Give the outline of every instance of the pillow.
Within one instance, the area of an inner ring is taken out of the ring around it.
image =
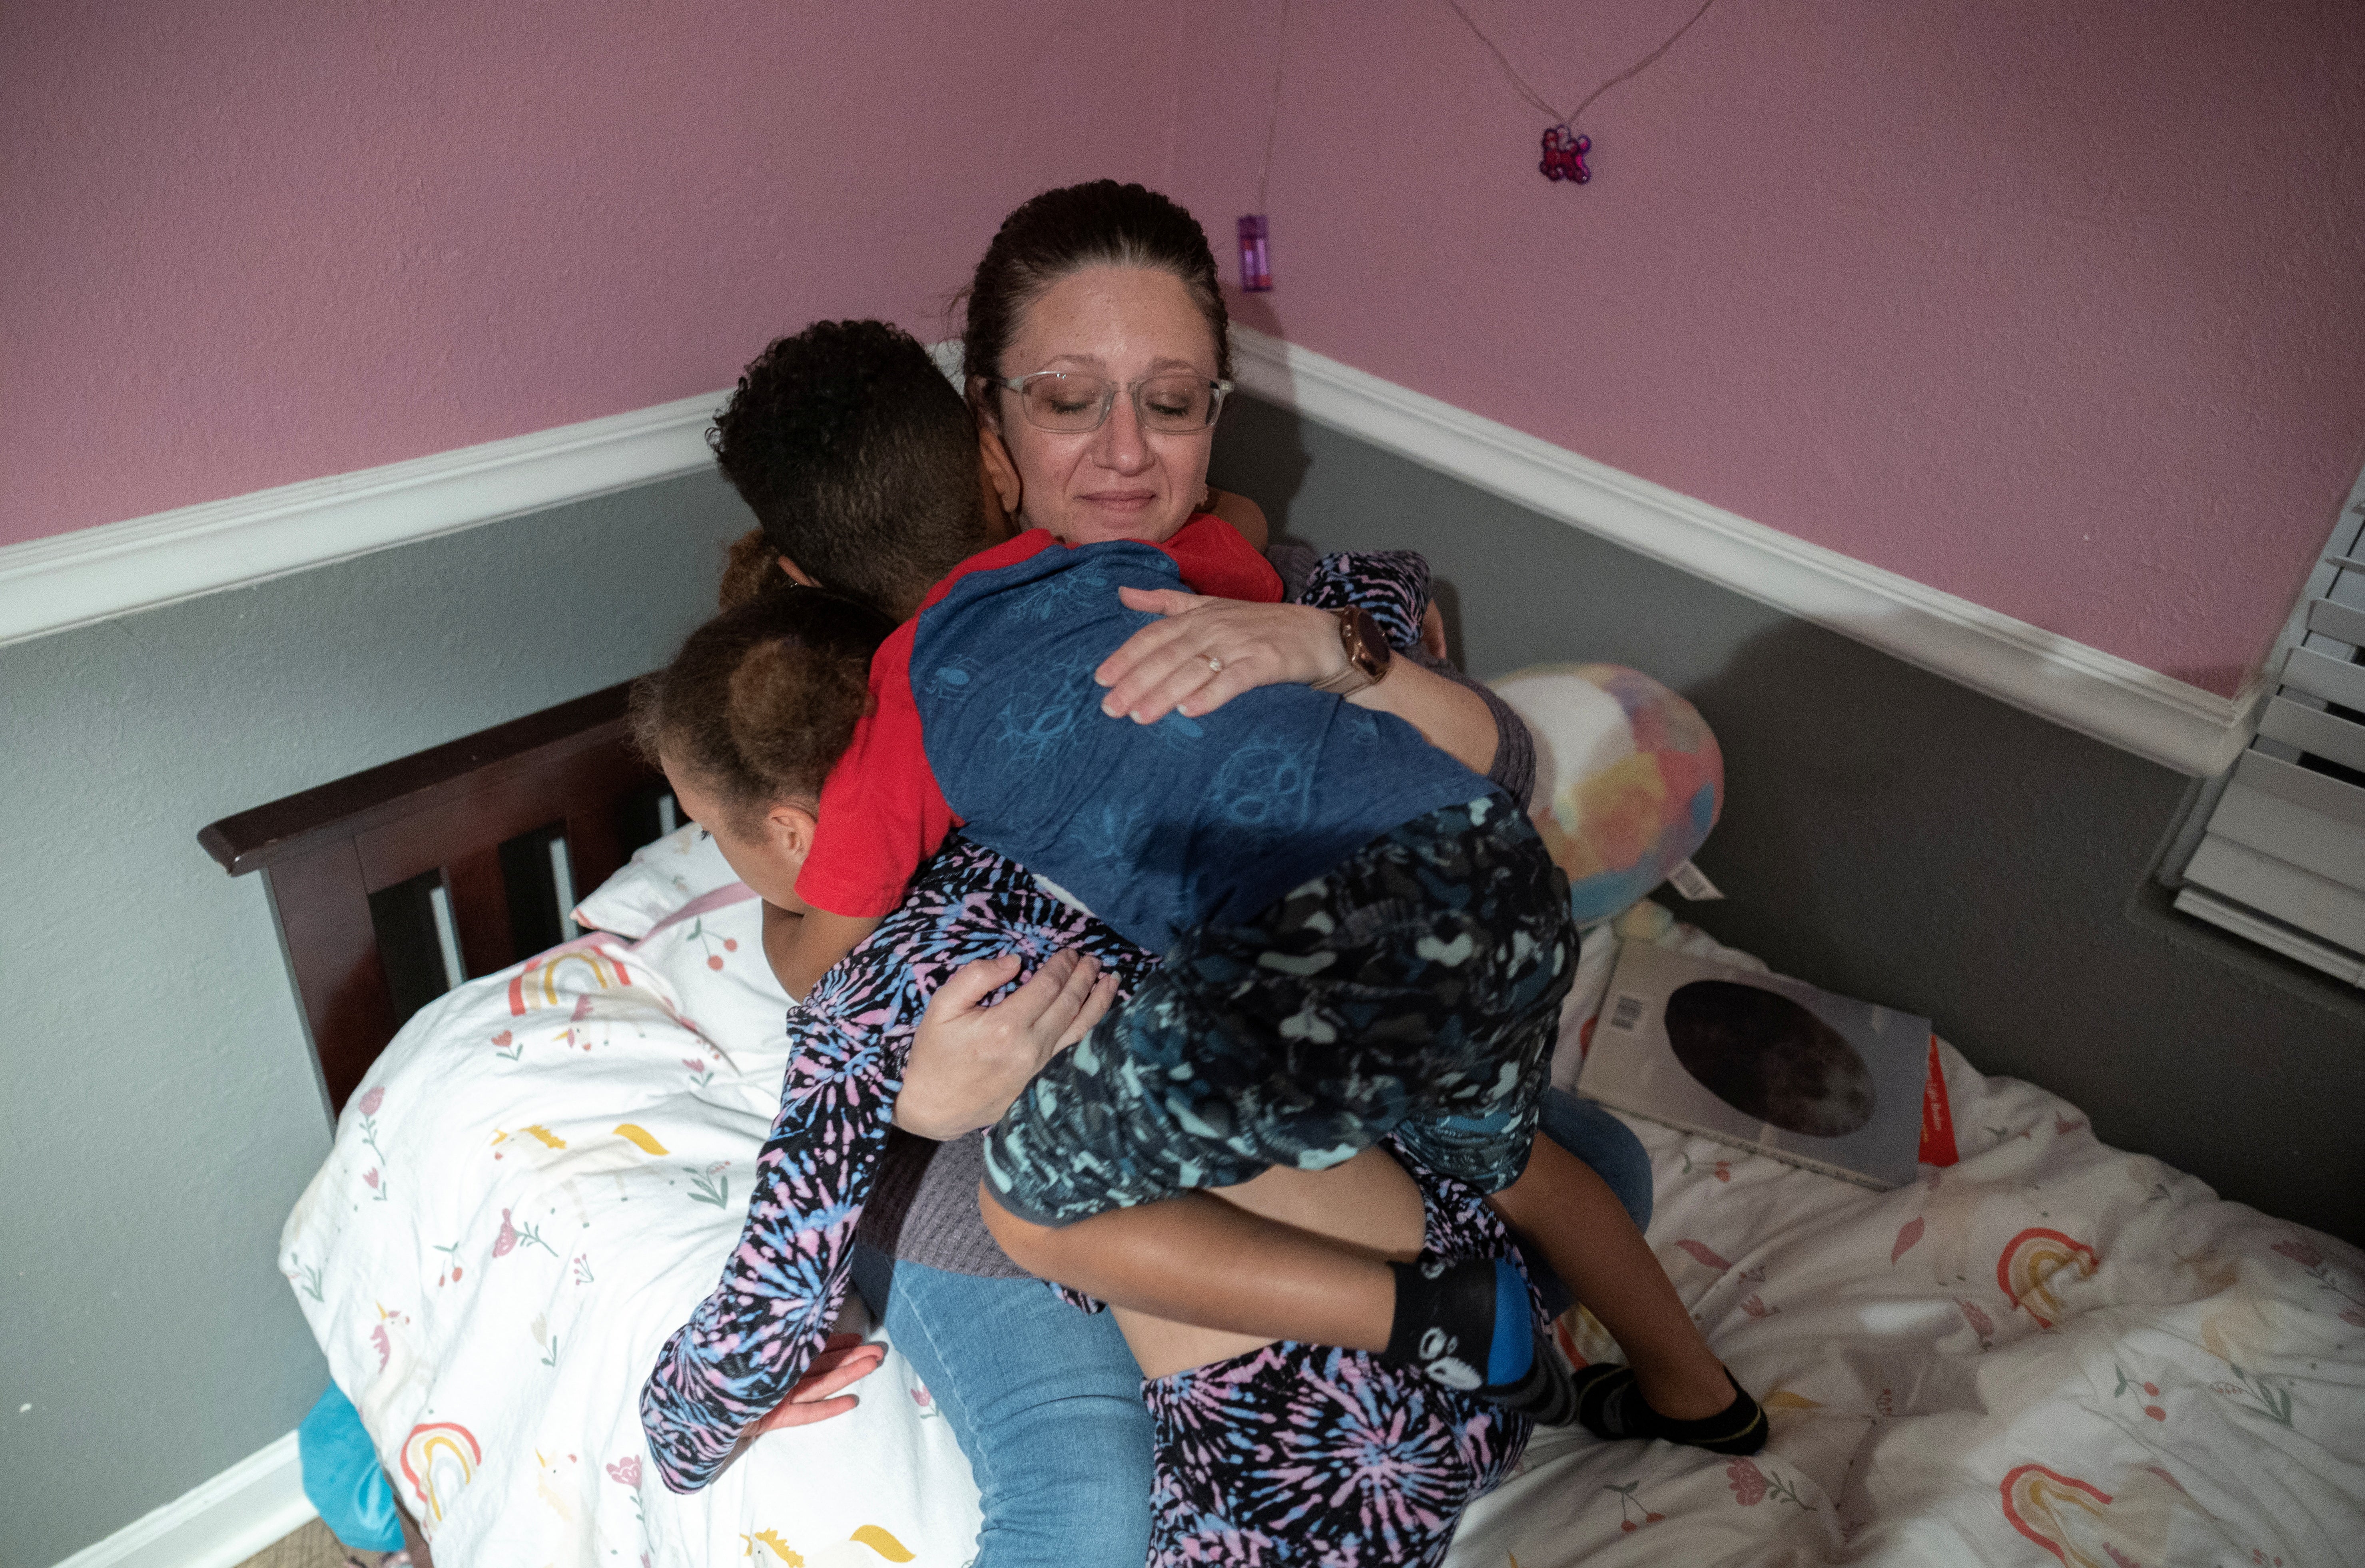
[[[629,947],[630,958],[665,981],[687,1022],[772,1099],[763,1109],[767,1119],[778,1109],[779,1075],[787,1058],[786,1020],[791,1005],[761,949],[762,903],[750,889],[734,880],[692,898],[664,916]]]
[[[575,910],[579,925],[625,938],[631,945],[614,955],[656,973],[674,998],[683,1020],[712,1044],[706,1065],[684,1062],[690,1071],[704,1074],[725,1057],[747,1078],[777,1093],[777,1074],[787,1052],[785,1023],[790,1002],[761,950],[762,902],[733,872],[710,837],[692,823],[645,845]],[[569,943],[528,963],[529,971],[577,946]],[[605,936],[577,940],[606,944]]]
[[[604,930],[634,940],[646,935],[658,922],[696,897],[738,881],[711,837],[695,823],[687,823],[637,849],[627,863],[579,903],[572,915],[576,924],[588,929]]]
[[[1571,879],[1573,910],[1581,924],[1608,918],[1648,895],[1697,850],[1719,818],[1723,767],[1716,740],[1694,706],[1668,687],[1631,668],[1602,663],[1535,666],[1489,683],[1526,722],[1535,741],[1537,783],[1530,812],[1552,857]]]

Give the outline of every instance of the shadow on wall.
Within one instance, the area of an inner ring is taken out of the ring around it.
[[[1219,431],[1216,482],[1259,499],[1281,529],[1320,548],[1417,548],[1430,556],[1464,667],[1493,676],[1534,663],[1597,659],[1636,666],[1686,692],[1714,728],[1728,764],[1724,818],[1697,858],[1728,899],[1692,906],[1666,894],[1683,917],[1811,982],[1925,1014],[1983,1070],[2032,1080],[2083,1105],[2105,1140],[2165,1159],[2261,1208],[2354,1238],[2365,1236],[2365,1153],[2337,1108],[2365,1093],[2365,1053],[2355,1050],[2350,1022],[2129,923],[2123,909],[2184,798],[2187,779],[1856,644],[1253,399],[1240,399]]]
[[[1717,733],[1729,764],[1726,813],[1698,861],[1730,900],[1682,911],[1719,937],[1824,986],[1925,1014],[1983,1070],[2034,1081],[2086,1108],[2104,1141],[2160,1158],[2260,1208],[2353,1238],[2365,1235],[2365,1157],[2326,1102],[2365,1091],[2365,1054],[2356,1051],[2353,1021],[2241,967],[2130,921],[2124,912],[2191,781],[1815,628],[1794,622],[1749,638],[1716,676],[1684,688]]]

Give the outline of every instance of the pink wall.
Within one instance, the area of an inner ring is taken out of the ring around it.
[[[233,6],[140,0],[78,0],[0,10],[0,311],[7,365],[0,376],[0,542],[29,538],[648,406],[728,385],[766,339],[818,315],[887,315],[922,330],[1014,205],[1037,188],[1117,169],[1155,173],[1167,150],[1171,95],[1089,62],[1171,58],[1175,10],[1111,6],[1082,33],[1058,0],[1002,4],[615,3],[257,0]],[[1057,102],[1070,120],[1056,135],[1040,106]]]
[[[1725,508],[2221,692],[2262,654],[2365,452],[2365,25],[2350,0],[2090,0],[2086,5],[1724,0],[1660,63],[1588,114],[1597,179],[1575,190],[1534,173],[1540,123],[1441,0],[1294,6],[1270,201],[1278,292],[1242,303],[1243,320]],[[1164,184],[1222,236],[1254,199],[1279,8],[1271,1],[823,6],[310,6],[278,0],[229,20],[163,4],[15,8],[0,28],[16,89],[0,101],[1,543],[654,404],[722,385],[767,336],[818,314],[888,314],[924,331],[1010,204],[1042,185],[1107,172]],[[1673,0],[1571,14],[1528,0],[1464,0],[1546,95],[1564,104],[1650,48],[1693,7]]]
[[[2270,644],[2365,455],[2365,13],[2350,0],[1722,0],[1653,68],[1605,96],[1586,118],[1597,178],[1582,188],[1547,183],[1534,167],[1542,123],[1441,0],[1409,0],[1380,28],[1317,5],[1292,7],[1283,109],[1271,179],[1275,323],[1291,340],[1772,526],[2224,693]],[[1531,83],[1563,109],[1654,46],[1697,7],[1691,0],[1565,9],[1526,0],[1463,0]],[[1266,78],[1194,100],[1179,139],[1212,155],[1176,178],[1179,196],[1228,218],[1255,185]],[[1239,0],[1228,26],[1272,39],[1274,6]]]

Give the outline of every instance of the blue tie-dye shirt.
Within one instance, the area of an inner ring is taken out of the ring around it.
[[[930,768],[970,838],[1030,868],[1140,946],[1163,953],[1183,930],[1207,921],[1246,920],[1392,827],[1495,790],[1488,780],[1429,745],[1409,723],[1296,684],[1257,687],[1197,720],[1173,712],[1151,726],[1103,715],[1093,671],[1136,631],[1160,617],[1123,607],[1117,588],[1183,588],[1175,561],[1150,544],[1123,541],[1042,551],[1008,566],[967,575],[917,620],[910,675]]]

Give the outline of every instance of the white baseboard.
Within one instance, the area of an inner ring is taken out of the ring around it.
[[[2215,774],[2229,766],[2248,740],[2268,688],[2261,673],[2229,699],[1724,510],[1250,328],[1235,328],[1239,383],[1246,391],[1505,498],[1871,646],[2096,739],[2188,774]]]
[[[293,1431],[174,1501],[56,1564],[54,1568],[232,1568],[317,1517],[300,1486],[297,1435]]]
[[[1242,388],[1270,402],[2109,744],[2190,775],[2222,772],[2247,742],[2268,688],[2261,674],[2233,698],[2220,696],[2001,613],[1777,531],[1249,328],[1236,330]],[[697,470],[712,460],[702,435],[722,392],[544,432],[0,548],[0,644]]]
[[[0,645],[468,528],[701,469],[712,461],[703,432],[727,393],[716,393],[351,474],[313,480],[0,548]]]

